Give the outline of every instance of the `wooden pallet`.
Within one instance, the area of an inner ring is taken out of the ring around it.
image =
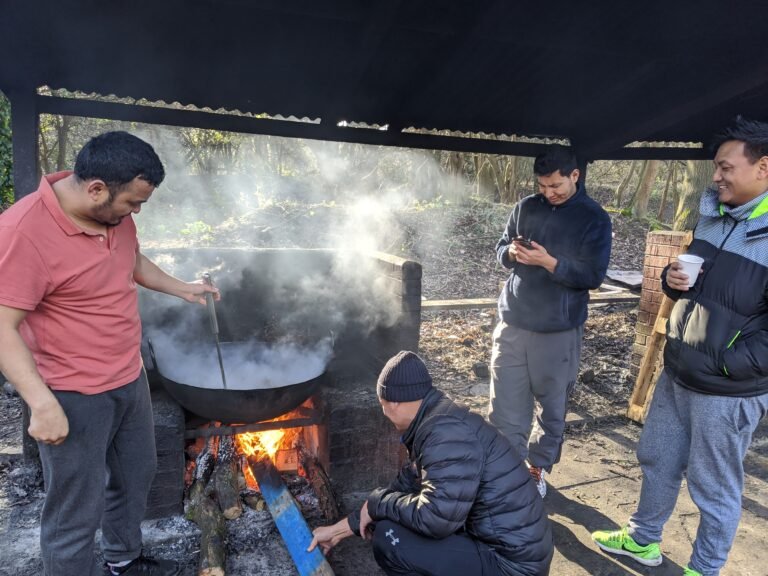
[[[630,419],[640,423],[644,422],[650,405],[658,376],[662,368],[661,354],[665,340],[667,321],[675,302],[665,295],[662,300],[656,317],[651,335],[648,337],[647,346],[629,403],[627,415]],[[680,253],[686,252],[692,240],[692,232],[689,232],[682,241]]]

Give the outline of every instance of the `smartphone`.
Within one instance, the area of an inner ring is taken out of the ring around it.
[[[532,245],[530,240],[523,237],[517,237],[512,240],[519,245],[522,246],[527,249],[533,249],[533,245]]]

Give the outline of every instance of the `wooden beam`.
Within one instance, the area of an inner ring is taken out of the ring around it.
[[[36,102],[40,113],[107,119],[182,127],[191,127],[241,133],[258,134],[296,138],[410,148],[524,156],[535,156],[548,147],[542,144],[404,132],[397,130],[379,130],[336,126],[333,122],[316,124],[315,123],[258,118],[247,116],[200,111],[69,98],[37,96]]]
[[[666,331],[666,324],[675,302],[665,295],[660,305],[655,321],[653,329],[646,342],[646,349],[629,403],[627,415],[630,419],[640,423],[644,423],[653,394],[658,376],[656,369],[665,339]],[[693,239],[692,231],[687,233],[681,245],[680,253],[685,252]]]
[[[710,152],[705,148],[669,147],[625,147],[609,152],[600,153],[597,159],[602,160],[711,160],[712,156]]]
[[[312,535],[295,501],[282,480],[279,473],[272,463],[268,458],[258,459],[254,457],[248,457],[248,463],[258,483],[263,497],[291,556],[300,576],[333,576],[333,571],[321,551],[319,547],[311,552],[306,551],[312,539]]]
[[[429,300],[422,301],[421,306],[423,311],[466,310],[476,309],[495,308],[498,302],[498,298],[478,298],[474,299]],[[640,301],[640,296],[623,290],[614,292],[590,292],[589,305],[603,304],[624,303],[636,303]]]

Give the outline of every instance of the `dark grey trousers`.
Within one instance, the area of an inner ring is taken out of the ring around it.
[[[705,576],[717,576],[724,565],[736,534],[741,515],[744,480],[743,462],[755,431],[760,421],[768,412],[768,394],[751,397],[729,397],[696,393],[674,383],[669,372],[664,370],[658,380],[649,412],[642,433],[637,454],[644,475],[638,506],[629,523],[629,531],[637,541],[643,544],[661,541],[663,527],[672,513],[685,475],[690,496],[700,511],[700,519],[689,566]]]
[[[580,358],[583,327],[578,327],[570,330],[550,333],[533,332],[500,322],[494,331],[491,370],[489,421],[504,434],[523,459],[527,459],[531,465],[551,470],[552,466],[559,460],[563,439],[568,400],[576,382]],[[531,435],[535,401],[539,403],[540,409],[536,415],[536,425]]]
[[[140,524],[145,514],[147,497],[156,469],[156,455],[151,401],[146,376],[143,371],[137,380],[112,391],[91,395],[69,392],[54,392],[69,420],[70,434],[60,446],[39,443],[46,490],[46,497],[41,519],[41,546],[45,575],[50,576],[94,576],[103,574],[103,569],[96,562],[94,552],[94,535],[101,521],[103,558],[116,562],[133,559],[140,554],[142,542]]]

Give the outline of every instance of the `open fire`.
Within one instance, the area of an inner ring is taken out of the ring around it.
[[[259,491],[258,483],[250,467],[250,462],[257,462],[266,458],[272,461],[279,471],[289,471],[289,467],[280,464],[275,457],[279,454],[285,454],[287,450],[281,448],[286,435],[286,430],[272,430],[263,432],[246,432],[235,436],[235,443],[242,457],[242,469],[246,485],[250,490]],[[279,460],[284,463],[291,460],[295,463],[297,459],[283,457]],[[298,472],[298,467],[293,467],[292,471]],[[289,451],[293,451],[293,445]]]
[[[319,511],[326,520],[334,522],[338,515],[338,508],[320,459],[321,427],[315,424],[300,425],[313,421],[308,415],[315,411],[315,401],[311,398],[302,406],[274,420],[247,425],[222,426],[218,423],[208,423],[196,430],[197,437],[191,438],[186,450],[187,458],[185,514],[201,529],[200,562],[200,576],[222,576],[226,562],[226,521],[240,517],[245,505],[258,510],[269,509],[292,555],[306,556],[299,546],[291,551],[291,543],[305,540],[309,532],[300,510],[281,475],[287,474],[288,484],[295,487],[304,486],[304,493],[314,493]],[[294,533],[298,528],[303,532],[301,538],[284,535]],[[325,559],[315,558],[314,562],[323,563]]]

